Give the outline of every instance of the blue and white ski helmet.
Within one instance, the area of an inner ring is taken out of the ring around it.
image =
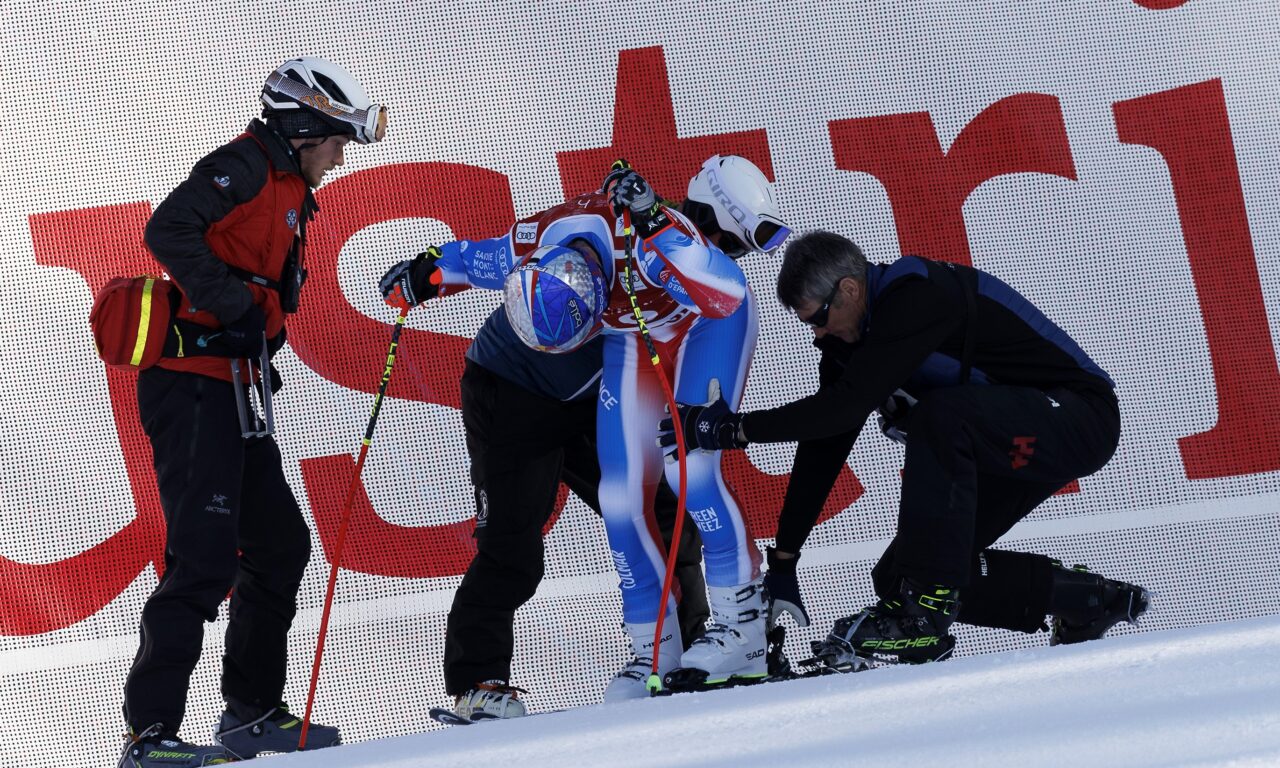
[[[580,347],[599,332],[602,327],[602,318],[608,299],[604,277],[596,256],[565,246],[543,246],[534,251],[526,263],[509,274],[504,283],[504,307],[513,329],[526,345],[536,350],[554,353],[568,353]]]

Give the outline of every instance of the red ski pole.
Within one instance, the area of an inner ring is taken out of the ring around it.
[[[404,305],[395,322],[380,384],[374,400],[370,417],[361,445],[343,510],[339,531],[330,571],[306,704],[298,746],[299,751],[304,749],[308,732],[334,593],[354,496],[371,442],[379,412],[388,386],[396,356],[400,336],[410,308]]]
[[[634,260],[633,247],[633,231],[629,209],[623,209],[623,223],[625,262],[625,275],[624,288],[629,298],[633,313],[650,359],[668,402],[668,409],[672,417],[679,470],[678,494],[676,516],[666,560],[666,566],[655,629],[651,674],[646,682],[646,688],[652,696],[663,688],[658,673],[666,606],[672,590],[674,571],[686,513],[687,495],[686,449],[682,425],[672,387],[664,369],[656,347],[652,340],[634,289],[631,266]]]

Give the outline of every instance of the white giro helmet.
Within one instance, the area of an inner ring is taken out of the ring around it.
[[[365,91],[350,73],[334,63],[315,57],[303,57],[286,61],[268,77],[262,89],[263,115],[269,124],[283,136],[290,138],[350,135],[359,143],[366,144],[381,140],[386,132],[387,110],[383,105],[373,104]]]
[[[721,232],[720,247],[730,257],[737,258],[752,250],[770,253],[780,246],[790,234],[790,230],[782,220],[773,197],[772,186],[763,172],[746,158],[732,155],[722,156],[717,155],[708,159],[689,183],[686,203],[682,208],[704,234],[710,235]]]

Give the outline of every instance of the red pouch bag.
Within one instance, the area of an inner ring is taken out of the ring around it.
[[[89,321],[99,356],[109,366],[136,371],[151,367],[162,357],[173,315],[177,290],[171,281],[156,276],[144,275],[130,278],[117,277],[109,281],[96,295],[89,317]]]

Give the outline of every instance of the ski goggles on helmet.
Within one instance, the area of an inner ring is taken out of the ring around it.
[[[328,121],[353,134],[357,143],[368,144],[384,139],[388,119],[386,106],[372,103],[368,108],[360,109],[332,100],[329,96],[277,71],[271,74],[264,85],[264,91],[269,90],[277,92],[318,113]]]
[[[758,251],[767,253],[776,249],[790,236],[791,230],[782,222],[766,215],[756,217],[757,221],[750,230],[752,243]]]
[[[767,217],[759,217],[759,221],[748,236],[750,242],[746,242],[736,233],[720,228],[719,247],[728,257],[736,259],[750,252],[757,251],[764,253],[769,253],[781,245],[791,233],[790,229],[780,222]]]
[[[752,233],[745,239],[736,232],[721,227],[715,211],[709,204],[694,200],[686,200],[681,209],[693,222],[701,232],[709,237],[718,235],[717,246],[726,256],[737,259],[752,251],[769,252],[780,246],[791,235],[791,230],[780,221],[768,215],[754,215],[743,213],[743,217],[753,219],[750,228],[743,226],[743,231]]]

